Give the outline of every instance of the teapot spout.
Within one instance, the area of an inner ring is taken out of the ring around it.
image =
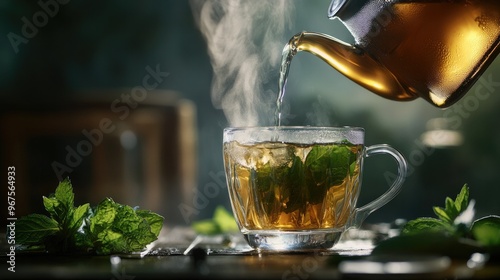
[[[372,92],[377,94],[385,98],[400,101],[412,100],[418,97],[405,89],[398,81],[394,75],[378,61],[358,46],[351,45],[331,36],[325,34],[312,32],[302,32],[292,37],[288,44],[292,52],[306,51],[318,57],[348,78]]]

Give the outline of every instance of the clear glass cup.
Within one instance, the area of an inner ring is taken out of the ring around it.
[[[300,126],[288,127],[257,127],[225,128],[223,135],[223,153],[225,170],[232,210],[241,232],[250,246],[260,250],[283,251],[298,251],[316,249],[330,249],[337,243],[344,231],[351,228],[358,228],[367,216],[387,203],[399,193],[407,173],[407,162],[397,150],[386,144],[364,146],[364,129],[357,127],[318,127]],[[397,161],[397,174],[386,192],[373,201],[361,207],[356,207],[361,185],[364,158],[379,154],[389,154]]]

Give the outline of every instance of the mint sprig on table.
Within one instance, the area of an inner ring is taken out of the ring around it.
[[[402,227],[400,235],[383,241],[377,245],[373,251],[374,254],[389,254],[400,253],[409,254],[424,253],[428,254],[435,253],[466,257],[475,252],[496,253],[500,253],[500,216],[494,215],[488,215],[474,220],[474,200],[469,200],[469,188],[465,183],[460,192],[454,200],[449,197],[446,198],[444,207],[432,207],[437,218],[431,217],[423,217],[412,220],[408,222]]]
[[[106,198],[95,207],[91,207],[89,203],[74,207],[74,195],[72,185],[69,179],[64,179],[57,187],[54,194],[47,197],[43,196],[43,204],[49,216],[36,213],[21,217],[16,223],[16,240],[20,250],[44,250],[50,253],[61,253],[65,254],[80,253],[94,253],[100,255],[116,253],[129,253],[143,250],[146,246],[156,240],[163,225],[164,217],[150,211],[137,209],[114,202],[111,198]]]
[[[462,188],[460,192],[454,200],[449,197],[445,198],[445,207],[433,207],[434,212],[438,218],[418,218],[405,224],[402,230],[401,234],[406,235],[411,234],[415,234],[423,232],[442,232],[454,236],[472,239],[483,246],[500,246],[500,216],[491,215],[474,220],[474,201],[469,201],[469,189],[466,183]]]

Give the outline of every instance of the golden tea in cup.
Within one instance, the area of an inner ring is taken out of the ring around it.
[[[406,162],[399,152],[387,145],[364,147],[364,132],[363,128],[343,127],[279,127],[228,128],[224,130],[223,153],[228,188],[233,212],[242,233],[251,247],[263,250],[292,250],[329,249],[335,244],[346,229],[359,226],[368,215],[388,202],[398,193],[406,175]],[[360,208],[356,208],[361,182],[364,158],[377,153],[387,153],[394,157],[398,164],[398,176],[387,192],[374,201]]]

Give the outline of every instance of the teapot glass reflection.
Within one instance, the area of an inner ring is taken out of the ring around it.
[[[309,52],[320,58],[345,76],[374,93],[386,98],[399,101],[412,100],[421,97],[437,107],[445,108],[456,102],[467,92],[498,54],[500,42],[500,1],[495,0],[332,0],[328,13],[329,19],[337,18],[345,25],[352,35],[355,43],[351,45],[325,34],[310,32],[302,32],[291,38],[284,51],[289,60],[299,51]],[[281,72],[287,75],[288,69],[282,69],[290,65],[283,63]]]

